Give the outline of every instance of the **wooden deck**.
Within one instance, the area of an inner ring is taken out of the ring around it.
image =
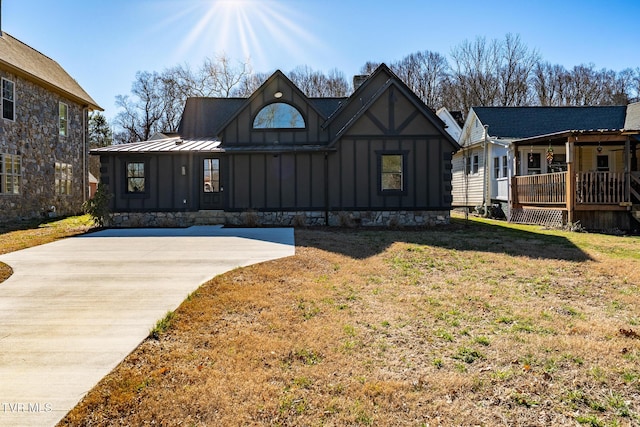
[[[556,173],[522,176],[518,176],[514,177],[515,181],[514,190],[515,188],[515,196],[514,201],[519,205],[566,205],[566,172],[558,172]]]
[[[580,172],[576,174],[576,204],[603,204],[618,205],[629,200],[625,195],[625,173],[607,172]]]
[[[607,205],[617,208],[622,204],[629,203],[630,198],[626,191],[627,183],[624,173],[614,172],[577,172],[575,176],[575,205],[602,205],[603,209]],[[513,201],[516,206],[567,206],[567,186],[568,172],[555,173],[514,177],[513,186],[514,190]],[[640,186],[640,176],[630,175],[632,179]]]

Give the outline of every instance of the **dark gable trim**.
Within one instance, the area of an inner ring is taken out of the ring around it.
[[[369,108],[380,99],[387,89],[395,88],[407,98],[417,109],[416,115],[411,115],[411,119],[415,118],[417,114],[421,114],[437,128],[441,130],[440,136],[446,140],[451,145],[452,151],[456,151],[461,148],[456,141],[448,134],[444,128],[444,122],[440,119],[405,85],[397,77],[387,81],[362,107],[330,141],[329,146],[334,146],[363,115],[367,115]],[[394,135],[403,129],[410,123],[406,121],[400,125],[402,129],[397,129]],[[375,124],[379,127],[382,124]]]
[[[367,86],[369,86],[376,76],[382,73],[386,73],[389,77],[386,83],[376,91],[374,95],[364,103],[356,115],[348,120],[345,125],[330,141],[329,146],[334,145],[363,114],[368,110],[371,105],[377,101],[388,88],[395,87],[415,106],[418,111],[416,114],[423,114],[436,128],[440,130],[442,135],[451,145],[454,152],[461,148],[445,129],[445,123],[429,108],[424,103],[390,68],[383,63],[368,77],[365,81],[327,120],[321,127],[327,128],[333,120],[341,114],[346,109],[348,105],[355,102],[362,103],[361,95]],[[400,124],[396,130],[398,134],[404,129],[415,116],[412,115],[409,120]]]
[[[255,99],[259,97],[263,97],[265,89],[275,80],[279,78],[285,81],[285,82],[293,91],[297,95],[306,100],[307,107],[312,109],[314,111],[321,117],[326,119],[325,114],[321,112],[297,86],[280,70],[276,70],[249,98],[247,98],[243,105],[238,108],[236,112],[229,117],[225,122],[220,125],[216,132],[217,135],[222,135],[225,128],[231,124],[241,113],[243,111],[248,108]],[[254,118],[256,113],[251,112],[250,116]],[[264,102],[260,104],[268,105]],[[298,111],[302,111],[299,107]]]

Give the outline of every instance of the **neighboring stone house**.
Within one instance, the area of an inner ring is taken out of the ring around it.
[[[0,88],[2,100],[0,110],[0,222],[53,215],[66,215],[80,212],[89,192],[87,135],[88,111],[93,110],[102,110],[96,103],[58,63],[6,33],[0,30]]]
[[[115,226],[166,226],[208,223],[304,225],[361,225],[365,226],[408,225],[416,226],[448,223],[451,206],[451,157],[459,147],[445,129],[445,125],[384,63],[362,82],[349,98],[309,98],[281,72],[277,71],[248,98],[188,98],[178,135],[155,138],[149,141],[100,148],[90,151],[101,158],[101,179],[113,195],[111,202]]]

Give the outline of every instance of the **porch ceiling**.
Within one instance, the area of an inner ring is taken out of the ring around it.
[[[512,141],[515,146],[532,145],[565,144],[569,139],[577,145],[585,145],[603,143],[609,143],[624,144],[628,135],[621,130],[614,130],[604,129],[602,130],[590,130],[586,131],[578,130],[570,130],[516,140]]]

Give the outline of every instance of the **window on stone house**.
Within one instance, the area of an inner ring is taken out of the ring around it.
[[[59,105],[59,136],[68,136],[68,108],[67,104],[60,102]]]
[[[55,190],[56,194],[63,195],[69,195],[71,194],[73,174],[72,173],[72,165],[64,163],[56,162],[55,165]]]
[[[15,87],[13,82],[9,80],[2,78],[2,118],[13,121],[15,118]]]
[[[4,154],[0,154],[0,194],[20,194],[22,182],[21,169],[21,157],[16,155]]]

